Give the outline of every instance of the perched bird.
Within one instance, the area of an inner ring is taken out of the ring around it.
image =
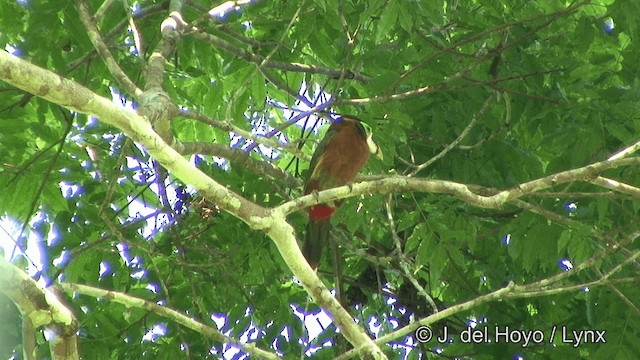
[[[344,185],[352,181],[367,161],[371,153],[383,158],[377,145],[373,142],[371,128],[359,119],[354,117],[345,115],[339,118],[330,126],[321,142],[317,146],[311,160],[304,189],[304,195]],[[319,204],[308,208],[309,218],[302,252],[313,269],[317,268],[321,258],[323,248],[328,242],[329,232],[331,228],[330,220],[334,212],[341,204],[343,200],[337,200],[330,203]]]

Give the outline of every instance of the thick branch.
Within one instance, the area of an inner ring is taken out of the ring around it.
[[[73,314],[51,290],[41,287],[23,271],[0,257],[0,291],[15,303],[29,328],[34,329],[45,326],[55,332],[56,336],[49,343],[52,359],[79,359],[76,332],[78,324]],[[22,335],[34,337],[34,333],[29,334],[25,331]],[[24,343],[32,343],[30,339],[24,339]],[[30,355],[25,354],[25,358],[34,358]]]
[[[175,51],[179,34],[185,23],[182,19],[181,10],[183,3],[178,0],[171,0],[169,10],[171,14],[161,23],[161,31],[162,39],[157,45],[149,59],[147,71],[145,75],[147,82],[145,90],[155,89],[157,91],[161,91],[165,73],[165,65],[167,60]]]
[[[588,181],[595,178],[603,171],[623,166],[640,165],[640,157],[635,157],[595,163],[580,168],[569,170],[524,183],[514,188],[497,192],[493,190],[479,186],[463,184],[445,180],[431,180],[397,176],[386,177],[380,180],[361,182],[306,195],[283,204],[275,209],[287,214],[300,210],[319,203],[326,203],[333,200],[368,194],[385,194],[411,191],[448,194],[453,195],[470,204],[484,208],[500,208],[507,202],[553,186],[574,181]],[[487,196],[480,194],[493,194]]]
[[[288,266],[296,276],[305,289],[317,303],[328,311],[332,319],[343,335],[366,359],[386,359],[386,357],[372,340],[368,336],[363,328],[357,324],[351,316],[333,296],[311,268],[297,244],[293,228],[287,223],[284,214],[274,211],[274,223],[267,233],[274,241]]]
[[[333,317],[342,334],[363,354],[373,359],[386,359],[382,352],[348,313],[332,296],[303,257],[295,239],[294,230],[286,221],[284,213],[266,209],[255,204],[218,183],[193,166],[175,150],[166,144],[163,140],[153,129],[148,121],[133,111],[116,107],[110,100],[99,96],[82,86],[29,63],[5,52],[0,52],[0,78],[15,86],[45,99],[81,113],[93,114],[99,117],[101,121],[117,127],[133,140],[144,145],[149,154],[180,180],[194,187],[207,199],[246,223],[253,229],[264,231],[273,239],[283,257],[296,277],[300,279],[306,289]]]
[[[617,181],[613,179],[606,178],[606,177],[599,176],[591,181],[595,185],[617,191],[630,196],[635,199],[640,199],[640,188],[635,187],[622,182]]]
[[[115,105],[108,99],[99,96],[79,84],[61,77],[51,72],[31,64],[5,52],[0,52],[0,78],[19,88],[74,111],[87,114],[93,114],[99,117],[101,121],[119,128],[130,138],[144,145],[150,154],[177,177],[198,189],[209,200],[215,203],[221,208],[249,224],[253,228],[263,229],[269,225],[264,223],[264,219],[268,217],[268,210],[256,205],[216,182],[201,171],[191,166],[187,160],[164,142],[152,128],[150,123],[133,111],[120,108]]]

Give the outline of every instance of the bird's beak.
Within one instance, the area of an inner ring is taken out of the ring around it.
[[[383,154],[380,148],[378,148],[378,150],[375,154],[375,156],[379,158],[382,162],[384,160],[383,155]]]
[[[373,140],[371,134],[367,137],[367,144],[370,152],[380,159],[381,160],[383,160],[383,155],[381,150],[378,146]]]

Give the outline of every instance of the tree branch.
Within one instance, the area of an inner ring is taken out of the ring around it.
[[[427,317],[379,338],[374,341],[378,344],[382,345],[399,338],[410,334],[421,326],[425,326],[454,315],[460,312],[471,309],[485,303],[500,300],[507,294],[514,292],[516,285],[511,281],[507,286],[485,295],[480,296],[472,300],[449,307]],[[357,354],[355,349],[347,352],[335,358],[337,360],[349,359]]]
[[[132,15],[132,20],[138,20],[165,10],[168,6],[168,2],[162,2],[162,3],[149,6],[144,8]],[[94,48],[75,60],[70,62],[66,69],[67,72],[75,71],[80,65],[95,57],[96,52]],[[113,38],[123,30],[129,23],[129,19],[124,19],[112,28],[106,35],[102,37],[105,44],[109,44]],[[103,14],[99,13],[100,9],[94,14],[94,18],[101,18]],[[106,0],[101,7],[110,1],[112,0]]]
[[[134,111],[118,107],[108,99],[97,95],[86,88],[76,83],[27,62],[5,52],[0,52],[0,78],[12,85],[52,102],[81,113],[96,115],[103,122],[118,128],[133,140],[144,145],[151,156],[155,158],[175,176],[198,189],[206,198],[215,203],[222,209],[244,221],[254,229],[263,229],[269,226],[268,211],[214,181],[201,171],[191,166],[185,158],[166,144],[163,140],[153,129],[148,121]]]
[[[67,293],[77,293],[119,303],[128,307],[141,308],[173,321],[217,341],[234,344],[238,346],[251,355],[267,359],[278,359],[279,357],[275,353],[258,348],[255,344],[247,343],[243,343],[236,339],[227,336],[218,330],[199,321],[193,319],[177,311],[157,304],[153,302],[132,296],[119,292],[106,290],[86,285],[71,283],[62,283],[58,286]]]
[[[597,280],[569,286],[560,286],[553,288],[548,288],[541,283],[545,280],[526,285],[515,285],[512,281],[505,287],[499,289],[488,294],[483,295],[476,298],[447,308],[417,321],[411,324],[394,331],[375,340],[376,344],[381,345],[386,344],[396,339],[412,334],[421,327],[430,325],[464,311],[472,309],[486,303],[509,299],[513,299],[555,295],[578,290],[588,287],[604,286],[616,282],[607,280],[606,277],[602,277]],[[335,358],[337,360],[342,360],[354,357],[357,353],[357,349],[353,349]],[[638,280],[636,277],[629,279],[620,279],[626,282],[634,282]],[[577,271],[572,270],[564,274],[573,274]]]
[[[368,194],[384,194],[411,191],[447,194],[453,195],[470,204],[484,208],[500,208],[510,201],[553,186],[574,181],[584,181],[596,178],[598,173],[611,169],[625,166],[640,165],[640,157],[602,161],[579,168],[561,172],[527,182],[513,188],[497,192],[491,189],[474,185],[470,185],[444,180],[419,179],[399,176],[386,177],[380,180],[362,182],[339,187],[303,196],[276,207],[277,210],[287,214],[321,203],[325,203],[339,199]],[[480,195],[484,193],[493,195]]]
[[[120,67],[103,40],[90,14],[88,5],[85,0],[76,0],[76,6],[80,18],[87,30],[87,33],[95,49],[105,63],[109,71],[120,86],[127,92],[138,99],[142,92],[129,78]]]
[[[108,99],[99,96],[82,86],[29,63],[5,52],[0,52],[0,78],[17,87],[47,100],[81,113],[94,114],[103,122],[118,128],[133,140],[144,145],[149,154],[181,181],[194,187],[208,200],[247,224],[254,230],[263,231],[273,240],[288,266],[315,300],[329,312],[343,335],[359,352],[372,359],[387,359],[379,347],[371,340],[364,330],[336,300],[311,268],[302,254],[295,237],[293,227],[287,223],[285,213],[261,207],[221,185],[193,166],[154,131],[148,120],[133,111],[117,107]]]
[[[282,149],[301,159],[306,161],[310,160],[310,156],[306,155],[301,151],[292,143],[284,144],[270,138],[258,135],[255,135],[247,131],[232,124],[228,121],[223,121],[212,118],[203,114],[183,110],[181,115],[186,118],[199,121],[225,131],[232,132],[244,138],[252,141],[256,143],[268,146],[272,148],[277,148]]]
[[[185,24],[181,14],[183,4],[183,0],[171,0],[169,7],[169,16],[165,18],[161,25],[161,32],[162,38],[149,58],[147,70],[145,77],[147,82],[144,90],[151,90],[158,91],[162,90],[162,85],[165,73],[165,65],[169,57],[174,53],[177,46],[177,40]]]
[[[211,44],[215,47],[226,51],[245,60],[266,68],[272,68],[286,71],[325,75],[338,80],[342,75],[346,79],[353,79],[364,83],[368,82],[370,78],[353,71],[349,71],[345,76],[343,69],[333,69],[320,66],[289,62],[285,62],[274,60],[267,60],[266,58],[234,45],[218,37],[197,30],[191,34],[196,38]]]
[[[302,253],[294,235],[294,230],[285,220],[285,214],[280,212],[276,208],[273,212],[274,221],[267,233],[273,240],[286,263],[306,290],[316,302],[319,305],[326,309],[337,327],[347,340],[367,359],[386,359],[386,357],[361,326],[356,323],[349,313],[336,299],[311,268]]]
[[[215,143],[201,142],[190,142],[186,143],[177,143],[175,146],[178,152],[184,155],[197,154],[202,154],[223,157],[233,162],[258,175],[266,175],[283,182],[286,187],[293,188],[301,186],[301,181],[269,162],[263,161],[258,161],[251,157],[248,153],[234,149],[230,149],[228,146]]]
[[[625,157],[634,153],[639,150],[640,150],[640,140],[632,145],[621,150],[615,154],[611,156],[608,160],[614,160]]]
[[[439,311],[432,297],[428,294],[424,288],[413,275],[409,269],[409,262],[402,248],[401,241],[397,233],[396,227],[391,206],[392,195],[389,195],[385,202],[385,208],[391,233],[399,258],[399,264],[404,273],[405,277],[412,283],[420,295],[424,297],[426,301],[431,307],[434,313]]]
[[[457,146],[467,135],[483,115],[486,110],[493,99],[493,96],[489,96],[485,101],[483,105],[479,111],[474,115],[469,123],[456,139],[445,147],[441,152],[437,154],[427,161],[419,165],[412,171],[411,171],[409,176],[413,176],[439,159],[445,156],[449,151]]]
[[[34,330],[44,326],[50,329],[55,333],[55,337],[49,344],[52,359],[79,359],[76,333],[78,325],[74,315],[58,297],[55,293],[49,289],[41,287],[23,271],[0,257],[0,292],[7,296],[18,308],[23,318],[23,324],[27,324],[23,336],[35,337],[34,332],[28,333],[29,328]],[[24,354],[25,358],[32,359],[36,355],[31,352],[35,350],[28,346],[24,350],[30,352]],[[26,344],[33,343],[32,339],[26,338],[22,341]]]
[[[223,3],[212,8],[208,13],[211,18],[215,18],[222,19],[230,12],[236,10],[236,8],[245,7],[253,4],[258,2],[258,0],[240,0],[238,1],[227,1]]]
[[[590,181],[595,185],[613,190],[630,196],[635,199],[640,199],[640,188],[635,187],[618,181],[600,176]]]

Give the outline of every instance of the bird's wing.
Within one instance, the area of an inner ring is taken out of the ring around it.
[[[317,175],[316,171],[321,162],[321,158],[327,149],[331,141],[335,135],[337,131],[337,127],[335,123],[332,123],[322,140],[318,144],[312,156],[305,183],[305,193],[308,193],[307,188],[310,182],[317,179]]]

